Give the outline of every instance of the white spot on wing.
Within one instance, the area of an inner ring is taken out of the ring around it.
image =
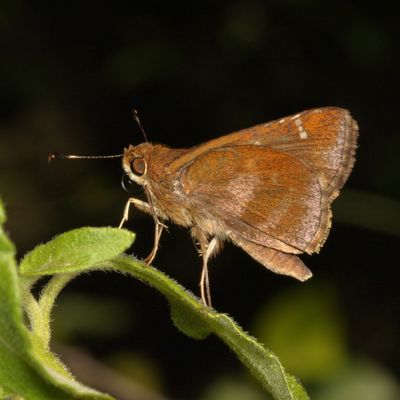
[[[307,139],[308,137],[307,132],[305,130],[301,130],[300,129],[299,134],[300,139]]]
[[[300,114],[297,114],[299,117],[297,117],[294,121],[298,129],[300,139],[307,139],[308,137],[308,135],[303,126],[302,123],[301,119],[299,115]]]

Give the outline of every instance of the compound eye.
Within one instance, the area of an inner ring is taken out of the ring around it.
[[[145,173],[146,169],[146,161],[141,157],[136,157],[130,162],[130,166],[131,170],[134,174],[138,176],[142,176]]]

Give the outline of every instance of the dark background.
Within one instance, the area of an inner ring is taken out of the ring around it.
[[[131,115],[131,107],[137,108],[150,141],[177,147],[188,147],[230,132],[311,108],[332,105],[348,108],[359,123],[360,135],[356,166],[340,198],[335,202],[333,228],[321,254],[303,258],[315,276],[305,284],[267,272],[239,250],[228,244],[222,254],[211,262],[211,280],[214,305],[220,311],[229,313],[246,329],[278,354],[289,371],[299,376],[315,399],[394,399],[400,397],[397,380],[400,372],[398,268],[400,225],[399,113],[400,65],[398,3],[388,2],[294,0],[276,1],[158,2],[103,2],[87,1],[31,2],[1,1],[0,30],[1,53],[0,74],[0,193],[8,208],[8,230],[21,255],[57,234],[76,227],[118,225],[128,195],[120,187],[121,171],[120,160],[46,162],[49,153],[115,154],[144,140]],[[97,273],[74,280],[61,295],[54,317],[55,344],[81,380],[126,399],[144,399],[136,384],[151,391],[148,398],[195,399],[265,399],[256,382],[246,375],[237,359],[215,337],[199,342],[182,335],[172,326],[166,302],[159,294],[128,277]],[[197,294],[201,263],[186,230],[172,227],[162,239],[162,246],[154,264]],[[132,252],[144,257],[152,246],[152,219],[134,210],[127,227],[138,233]],[[78,372],[82,354],[88,356],[92,366]],[[117,372],[102,371],[102,362]],[[93,380],[86,374],[93,370]]]

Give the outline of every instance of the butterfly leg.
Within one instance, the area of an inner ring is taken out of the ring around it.
[[[163,229],[165,225],[159,222],[157,218],[155,218],[155,226],[154,243],[153,248],[150,253],[144,260],[147,264],[151,264],[155,257],[159,246],[159,242]]]
[[[126,204],[124,209],[123,216],[120,223],[118,228],[121,229],[123,225],[126,221],[128,221],[129,216],[129,212],[131,204],[133,204],[138,208],[142,210],[151,214],[151,208],[149,204],[145,202],[135,198],[129,198],[129,199]]]
[[[152,249],[150,253],[144,260],[146,263],[151,264],[155,257],[159,246],[159,242],[163,229],[166,228],[167,230],[167,226],[160,222],[158,218],[159,210],[155,206],[152,199],[151,193],[145,185],[144,189],[149,203],[150,211],[153,217],[155,225],[154,244]]]
[[[135,205],[139,209],[153,215],[154,220],[155,224],[155,228],[154,243],[153,248],[148,256],[143,260],[147,263],[150,264],[154,259],[158,250],[159,242],[163,229],[166,226],[160,222],[155,212],[154,207],[150,204],[135,198],[130,198],[126,204],[121,222],[120,221],[119,228],[121,229],[124,223],[128,220],[129,216],[129,212],[131,204]]]
[[[210,307],[212,306],[211,299],[211,295],[209,278],[208,269],[208,261],[211,256],[217,251],[220,246],[220,242],[218,238],[214,236],[210,241],[206,233],[196,226],[192,228],[191,233],[197,244],[199,253],[203,259],[203,263],[201,277],[199,287],[200,285],[200,290],[202,302],[206,305]]]
[[[202,250],[203,258],[203,264],[200,283],[201,297],[204,304],[210,307],[212,307],[210,287],[208,269],[208,261],[211,256],[214,252],[218,246],[218,241],[217,237],[213,237],[211,241],[207,245],[205,251]]]

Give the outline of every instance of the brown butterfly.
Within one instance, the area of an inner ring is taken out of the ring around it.
[[[120,226],[128,219],[129,208],[132,204],[141,210],[152,215],[155,223],[155,236],[153,249],[145,261],[151,263],[156,255],[161,235],[167,221],[190,228],[192,236],[198,244],[203,263],[200,285],[202,301],[206,304],[211,305],[208,271],[208,259],[219,251],[224,241],[230,241],[241,248],[261,264],[276,273],[291,276],[302,281],[311,277],[312,273],[296,255],[302,253],[312,254],[319,251],[327,236],[331,225],[331,204],[347,179],[353,166],[358,133],[357,125],[346,109],[329,107],[309,110],[284,118],[229,134],[188,149],[173,149],[162,145],[145,142],[136,146],[129,146],[121,156],[123,169],[130,179],[142,186],[147,198],[147,202],[131,197],[127,203]]]

